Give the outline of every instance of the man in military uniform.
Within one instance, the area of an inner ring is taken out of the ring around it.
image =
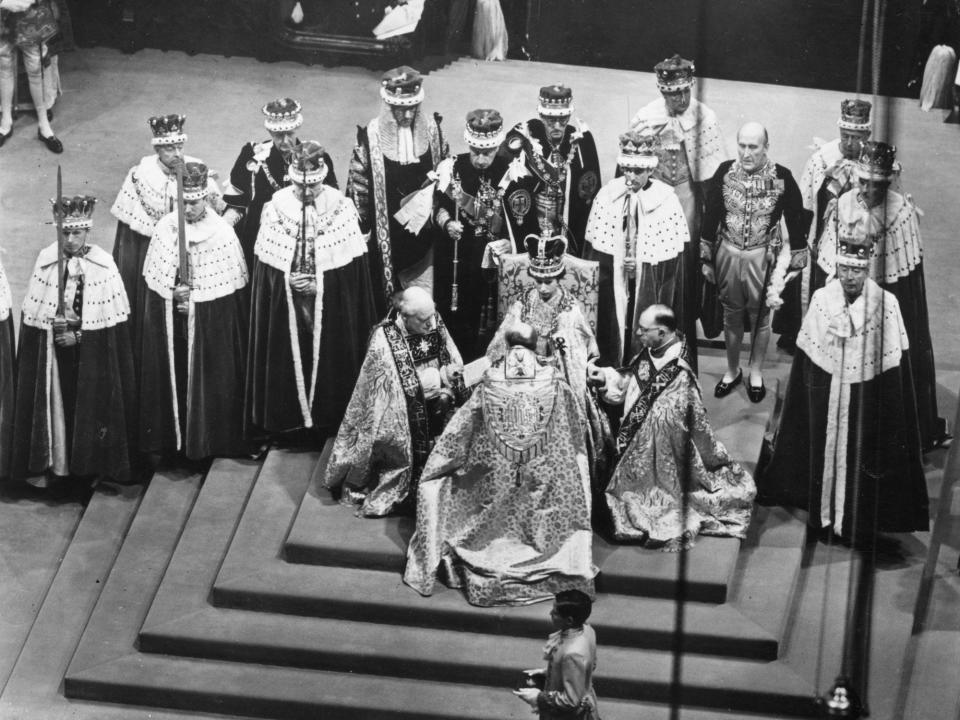
[[[727,370],[715,389],[715,397],[727,396],[744,379],[740,366],[740,346],[745,329],[751,332],[748,396],[753,403],[760,403],[767,393],[762,378],[762,367],[770,334],[770,315],[767,304],[776,305],[788,272],[799,271],[807,261],[806,235],[809,219],[803,207],[799,187],[788,169],[770,160],[768,156],[769,142],[767,130],[759,123],[749,122],[742,127],[737,136],[738,160],[721,162],[708,187],[701,239],[701,256],[705,279],[717,284],[719,297],[723,307]],[[783,244],[780,228],[781,218],[786,225],[788,244]],[[744,328],[745,311],[749,315],[750,327]]]
[[[601,186],[599,162],[594,138],[584,122],[572,120],[573,106],[571,89],[562,85],[552,85],[540,88],[538,111],[539,117],[518,124],[510,131],[505,142],[506,151],[519,155],[536,181],[532,198],[539,225],[539,234],[549,236],[562,233],[567,237],[570,254],[582,257],[585,231],[593,200]]]
[[[508,210],[505,205],[509,196],[515,204],[529,181],[529,174],[518,161],[511,162],[497,152],[505,137],[502,118],[498,110],[478,109],[468,113],[463,137],[470,151],[444,161],[439,168],[440,181],[435,218],[445,237],[435,247],[435,275],[434,296],[438,309],[466,363],[484,354],[488,340],[486,336],[496,319],[496,289],[494,268],[489,267],[491,254],[516,251],[518,237],[520,244],[526,235],[536,230],[535,215]],[[528,210],[530,195],[527,191],[525,203]]]
[[[280,98],[263,105],[264,125],[271,139],[260,142],[249,142],[244,145],[231,171],[229,182],[225,187],[223,199],[227,206],[223,216],[237,231],[249,270],[253,272],[253,253],[263,207],[278,190],[291,184],[286,170],[290,163],[292,150],[299,144],[296,134],[304,122],[300,103],[291,98]],[[331,159],[326,153],[323,158],[327,170],[323,183],[334,188],[338,186]]]
[[[435,224],[429,222],[433,209],[432,198],[422,207],[425,196],[419,192],[428,182],[428,176],[450,152],[441,132],[438,113],[431,117],[420,110],[424,96],[422,75],[411,67],[403,66],[386,72],[381,79],[380,93],[383,103],[380,114],[364,127],[358,126],[357,141],[351,160],[346,194],[357,207],[362,232],[368,234],[368,255],[376,289],[375,296],[377,312],[381,317],[385,315],[395,292],[416,284],[432,293],[434,241],[437,235]],[[407,219],[395,217],[403,209]]]
[[[186,162],[202,162],[196,158],[185,156],[183,150],[187,137],[184,128],[186,117],[177,113],[148,118],[155,154],[143,157],[137,165],[130,169],[110,211],[118,221],[113,251],[113,256],[122,278],[130,304],[130,331],[135,360],[138,365],[141,314],[145,289],[142,280],[143,265],[151,237],[159,220],[175,209],[177,194],[176,168]],[[220,192],[214,179],[209,177],[205,201],[218,212],[222,207]]]

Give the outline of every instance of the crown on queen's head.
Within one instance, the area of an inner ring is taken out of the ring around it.
[[[62,226],[66,229],[79,229],[92,227],[92,216],[96,202],[96,198],[88,195],[78,195],[72,197],[64,196],[58,201],[51,198],[52,212],[55,220],[62,220]]]
[[[502,143],[505,136],[502,115],[495,109],[477,109],[467,113],[464,134],[464,140],[469,147],[477,149],[491,149],[499,147]]]
[[[572,89],[561,84],[555,84],[541,87],[539,93],[538,115],[549,117],[560,117],[569,116],[573,113]]]
[[[838,127],[842,129],[855,130],[871,130],[871,114],[872,106],[870,102],[858,99],[845,99],[841,101],[840,117],[837,122]]]
[[[384,102],[391,106],[408,107],[418,105],[424,100],[423,77],[418,71],[408,66],[402,66],[387,71],[382,75],[380,93]]]
[[[888,180],[899,171],[898,165],[896,161],[896,147],[884,142],[868,140],[862,143],[857,165],[857,172],[860,177],[872,180]]]
[[[183,194],[184,200],[189,201],[199,200],[206,197],[208,193],[208,169],[206,165],[200,162],[186,162],[183,167]]]
[[[533,234],[528,234],[525,239],[525,247],[530,263],[528,269],[529,275],[535,279],[555,279],[564,274],[564,257],[567,244],[565,238],[560,235],[549,236]]]
[[[153,146],[158,146],[182,144],[187,140],[187,136],[184,132],[184,127],[186,116],[179,114],[168,114],[170,115],[154,116],[149,118],[148,121],[153,135],[152,142]]]
[[[658,136],[652,129],[644,127],[637,130],[630,130],[620,135],[619,141],[620,147],[618,158],[618,165],[623,168],[644,170],[656,168],[659,162],[657,154],[660,148],[660,142]]]
[[[654,69],[656,74],[658,87],[663,92],[679,92],[692,86],[694,82],[695,64],[691,61],[683,58],[676,53],[673,57],[665,59],[656,65]]]
[[[306,141],[296,147],[291,156],[291,161],[288,167],[288,175],[293,182],[302,185],[316,185],[321,183],[326,176],[328,171],[324,157],[325,151],[322,145],[314,141]]]
[[[269,132],[289,132],[298,128],[303,124],[303,118],[301,112],[301,104],[294,99],[287,97],[274,99],[263,106],[262,111],[265,117],[264,125]]]

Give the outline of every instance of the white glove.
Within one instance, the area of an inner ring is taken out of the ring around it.
[[[440,372],[437,368],[428,367],[417,371],[425,400],[430,400],[439,396],[442,384]]]

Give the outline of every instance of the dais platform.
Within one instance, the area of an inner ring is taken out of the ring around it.
[[[546,605],[488,609],[469,606],[459,593],[445,589],[426,599],[401,583],[401,574],[410,519],[361,520],[311,485],[324,458],[320,453],[272,450],[262,464],[218,459],[201,485],[158,476],[147,490],[65,675],[64,693],[74,699],[265,718],[525,718],[530,711],[508,692],[521,668],[539,664],[542,642],[549,629]],[[736,539],[702,538],[688,556],[692,598],[686,607],[682,694],[686,718],[704,720],[756,712],[770,718],[809,714],[812,688],[777,659],[792,588],[800,565],[803,526],[787,515],[760,510],[745,553]],[[592,620],[600,642],[597,684],[606,718],[666,717],[669,694],[677,555],[597,542],[598,594]],[[751,406],[738,393],[722,403],[709,399],[714,424],[736,417],[721,433],[735,457],[755,453],[769,405]],[[703,380],[709,386],[719,360],[706,358]]]

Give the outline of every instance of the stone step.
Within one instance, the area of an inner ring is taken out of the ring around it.
[[[518,607],[480,608],[467,604],[459,592],[440,587],[431,597],[423,597],[402,583],[399,573],[351,568],[293,566],[277,562],[258,573],[215,584],[211,601],[219,607],[362,622],[389,623],[399,626],[467,631],[476,633],[543,638],[552,630],[544,604]],[[690,652],[774,661],[778,653],[778,638],[742,615],[734,606],[688,603],[685,607],[685,646]],[[599,593],[590,619],[604,643],[633,648],[669,649],[673,640],[675,602],[668,600]]]
[[[538,638],[507,636],[492,637],[488,634],[388,624],[353,622],[330,618],[279,617],[265,613],[218,609],[205,611],[158,628],[146,628],[139,634],[141,652],[402,678],[505,687],[514,683],[521,668],[539,665],[545,633]],[[793,707],[796,714],[804,705],[810,689],[786,667],[774,662],[762,662],[694,654],[685,644],[683,664],[685,702],[710,707],[722,701],[746,711]],[[664,701],[669,697],[672,654],[666,651],[628,649],[610,643],[611,636],[598,631],[599,659],[596,682],[607,697]],[[542,616],[547,608],[539,607]]]
[[[402,573],[406,562],[406,548],[414,527],[413,517],[357,518],[349,508],[340,505],[323,492],[305,496],[283,549],[285,559],[291,563],[336,567],[376,569]],[[677,595],[679,554],[655,551],[636,546],[613,544],[595,535],[593,552],[595,564],[601,569],[596,583],[598,591],[659,598],[672,598]],[[730,538],[702,537],[687,555],[687,598],[692,601],[722,603],[727,599],[728,586],[740,548],[740,541]],[[230,552],[245,555],[251,551],[241,529]]]
[[[178,537],[169,527],[164,544],[132,531],[64,680],[65,692],[72,698],[261,717],[450,717],[450,708],[474,702],[478,713],[464,717],[529,717],[529,710],[507,692],[493,688],[512,686],[516,669],[537,664],[546,628],[546,607],[483,609],[470,607],[456,591],[444,590],[427,599],[402,585],[396,571],[291,564],[281,557],[292,521],[310,498],[309,481],[321,459],[317,452],[271,451],[261,467],[241,461],[216,461]],[[745,659],[741,656],[775,657],[776,637],[740,615],[734,606],[690,603],[685,617],[688,634],[681,686],[683,704],[704,706],[704,720],[730,710],[799,716],[809,710],[810,688],[784,664]],[[635,648],[632,644],[664,645],[669,639],[672,603],[659,599],[600,593],[594,619],[601,636],[599,691],[606,698],[619,697],[605,717],[637,718],[651,706],[661,717],[670,693],[671,654],[664,649]],[[299,614],[277,614],[265,605],[250,611],[210,606],[237,588],[246,600],[257,582],[263,594],[272,589],[287,612],[302,602]],[[356,621],[368,604],[387,614],[376,622]],[[354,519],[344,507],[332,507],[356,524],[375,529],[376,523]],[[317,592],[328,598],[319,618]],[[152,559],[159,553],[171,558],[166,566]],[[153,510],[153,525],[165,522]]]
[[[424,680],[413,681],[379,676],[145,655],[119,659],[68,677],[66,688],[71,697],[85,700],[118,702],[233,715],[283,719],[366,720],[421,720],[426,718],[476,720],[504,720],[530,718],[530,709],[510,693],[511,683],[499,688]],[[801,695],[804,689],[798,682],[795,698],[749,690],[751,702],[763,704],[761,712],[775,714],[779,717],[813,715],[812,702]],[[661,717],[667,717],[663,707],[653,706],[651,697],[642,703],[615,701],[600,705],[606,720],[634,720],[649,717],[645,711],[652,709]],[[738,692],[716,687],[711,691],[725,711],[691,714],[683,710],[684,719],[732,717],[725,713],[737,706]],[[683,698],[684,708],[693,705],[685,687]],[[606,687],[598,687],[602,704]]]

